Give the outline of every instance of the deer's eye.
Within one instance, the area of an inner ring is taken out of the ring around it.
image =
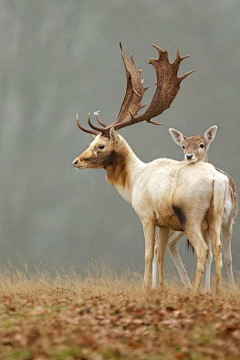
[[[184,144],[182,147],[183,151],[185,148]]]
[[[104,145],[100,145],[99,144],[98,149],[104,149],[106,147]]]
[[[204,144],[200,144],[200,148],[204,148]]]

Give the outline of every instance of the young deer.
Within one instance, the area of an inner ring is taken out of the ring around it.
[[[217,125],[211,127],[205,132],[203,136],[198,135],[187,137],[177,130],[170,128],[169,131],[175,143],[182,147],[184,158],[188,163],[205,162],[209,163],[208,154],[208,150],[216,135],[217,129]],[[233,288],[235,286],[232,268],[232,255],[231,251],[232,229],[238,208],[236,188],[234,181],[228,174],[217,168],[216,170],[226,175],[229,180],[229,187],[226,204],[225,203],[222,225],[222,231],[223,251],[229,280]],[[180,238],[184,236],[184,233],[172,231],[169,237],[168,244],[169,250],[184,285],[190,287],[190,281],[186,271],[179,255],[177,245]],[[209,253],[206,264],[206,275],[205,292],[210,292],[210,277],[212,258],[211,240],[207,232],[204,236],[209,247]],[[155,255],[153,263],[153,286],[156,287],[157,281],[157,262],[158,240],[155,243]]]
[[[88,123],[91,129],[87,129],[81,126],[77,114],[77,124],[81,130],[96,136],[88,148],[73,161],[73,166],[78,169],[95,168],[104,168],[107,172],[106,180],[110,185],[114,186],[124,199],[131,204],[141,220],[145,239],[145,260],[144,287],[149,288],[151,284],[151,267],[154,254],[155,228],[158,227],[161,239],[159,255],[159,263],[161,282],[163,284],[163,264],[166,245],[170,229],[185,232],[196,252],[197,258],[197,264],[195,276],[192,286],[192,293],[198,292],[208,253],[208,248],[202,234],[203,230],[208,229],[211,234],[216,265],[216,291],[220,292],[222,262],[221,251],[220,232],[224,205],[228,187],[228,178],[216,170],[212,165],[200,162],[191,167],[186,161],[181,162],[168,159],[158,159],[147,164],[142,162],[134,153],[122,136],[115,131],[142,121],[158,125],[151,120],[168,108],[179,90],[181,81],[185,79],[192,71],[180,77],[176,76],[182,59],[178,52],[174,62],[170,63],[168,59],[168,53],[155,45],[152,45],[158,50],[159,58],[149,60],[156,72],[157,78],[156,89],[150,104],[145,112],[138,116],[138,111],[142,108],[141,101],[146,89],[140,79],[140,72],[135,65],[132,54],[130,62],[120,46],[127,77],[127,86],[125,96],[117,120],[109,124],[105,124],[95,115],[100,126],[93,125],[88,114]]]

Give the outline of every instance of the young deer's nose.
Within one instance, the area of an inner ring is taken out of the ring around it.
[[[73,166],[76,167],[78,163],[78,159],[75,159],[72,163]]]
[[[188,160],[189,160],[193,158],[193,154],[186,154],[187,161]]]

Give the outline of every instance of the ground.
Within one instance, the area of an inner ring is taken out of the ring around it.
[[[35,359],[42,360],[47,359],[64,360],[83,359],[90,360],[119,359],[123,360],[142,359],[148,360],[161,359],[193,359],[197,360],[210,359],[227,359],[240,360],[240,288],[232,293],[224,282],[223,296],[216,298],[212,295],[199,295],[193,298],[176,283],[169,281],[163,291],[144,291],[141,286],[142,276],[128,271],[121,276],[107,272],[96,273],[80,278],[74,274],[57,273],[51,276],[46,273],[37,273],[32,275],[12,269],[2,272],[0,279],[0,359],[5,360]]]

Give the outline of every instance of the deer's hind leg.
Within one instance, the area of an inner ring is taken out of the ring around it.
[[[215,262],[215,282],[216,294],[219,295],[221,290],[221,270],[223,265],[222,260],[222,247],[220,238],[221,226],[221,218],[219,217],[213,218],[213,216],[210,222],[209,220],[209,234],[211,238],[213,247],[213,251]]]
[[[226,225],[222,226],[222,234],[223,246],[223,250],[224,258],[227,270],[228,276],[228,278],[233,288],[235,287],[235,283],[233,274],[232,265],[232,253],[231,248],[232,232],[232,228],[233,224],[232,221]]]
[[[158,286],[158,253],[160,237],[158,230],[157,233],[155,237],[154,255],[152,266],[152,286],[153,288],[157,288]]]
[[[206,263],[206,272],[205,287],[204,292],[208,294],[212,293],[211,292],[211,266],[213,257],[212,250],[211,238],[210,238],[208,230],[204,230],[203,233],[205,241],[209,248],[209,251]]]
[[[190,223],[188,227],[187,225],[185,231],[188,238],[195,250],[197,258],[197,262],[195,274],[194,279],[192,285],[192,293],[195,294],[199,291],[200,286],[202,278],[205,268],[205,266],[209,251],[209,249],[204,239],[200,224],[198,226],[194,224],[190,225]]]

